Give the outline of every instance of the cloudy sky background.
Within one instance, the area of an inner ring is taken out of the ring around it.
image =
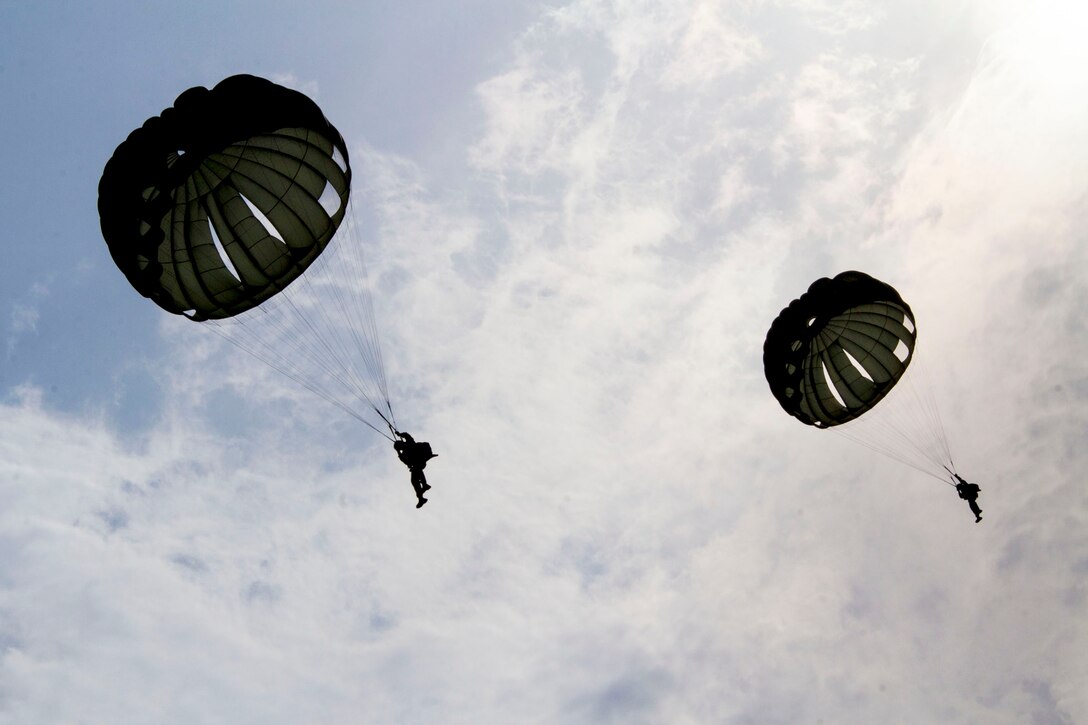
[[[0,293],[0,722],[401,722],[1060,723],[1088,721],[1088,545],[1087,346],[1088,11],[1071,2],[634,2],[317,3],[304,14],[295,3],[36,3],[0,2],[0,125],[4,146]],[[405,471],[383,439],[200,328],[138,297],[113,265],[97,225],[97,179],[117,144],[181,92],[244,71],[308,92],[347,139],[397,420],[436,448],[431,503],[416,511]],[[983,485],[980,525],[946,486],[839,437],[802,426],[780,410],[762,375],[762,339],[772,319],[816,278],[859,268],[896,286],[916,312],[923,356],[960,472]]]

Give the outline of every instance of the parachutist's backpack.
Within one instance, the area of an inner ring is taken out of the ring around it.
[[[429,460],[437,455],[432,452],[431,445],[427,442],[414,442],[401,460],[411,468],[424,468]]]
[[[415,456],[423,463],[432,458],[438,455],[433,453],[429,442],[420,442],[416,444]]]

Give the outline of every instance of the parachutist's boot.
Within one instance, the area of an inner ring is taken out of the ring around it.
[[[423,482],[421,489],[424,493],[425,492],[431,488],[430,484],[424,483]]]
[[[982,519],[981,515],[977,515],[976,518],[976,523],[980,522]]]
[[[428,499],[421,497],[418,500],[416,508],[420,508],[426,503]]]

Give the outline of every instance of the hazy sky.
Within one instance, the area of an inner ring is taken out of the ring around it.
[[[492,1],[88,3],[0,0],[0,137],[4,138],[0,282],[0,723],[1088,723],[1088,500],[1083,471],[1088,463],[1088,237],[1088,12],[1080,2],[747,0]],[[124,137],[186,89],[253,72],[311,95],[347,139],[393,401],[401,424],[435,446],[430,504],[416,511],[406,472],[385,440],[201,328],[139,297],[113,264],[98,227],[97,187],[102,168]],[[805,427],[782,412],[763,379],[762,340],[773,317],[815,279],[858,268],[896,286],[917,314],[920,348],[960,473],[982,485],[980,525],[949,487],[833,434]]]

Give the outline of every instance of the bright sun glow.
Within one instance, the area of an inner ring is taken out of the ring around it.
[[[1001,29],[990,38],[990,49],[995,55],[994,60],[999,63],[1005,62],[1023,74],[1023,81],[1043,92],[1068,92],[1071,86],[1084,87],[1086,78],[1085,67],[1088,62],[1088,4],[1075,0],[1046,0],[1037,3],[1007,2],[994,7]]]

